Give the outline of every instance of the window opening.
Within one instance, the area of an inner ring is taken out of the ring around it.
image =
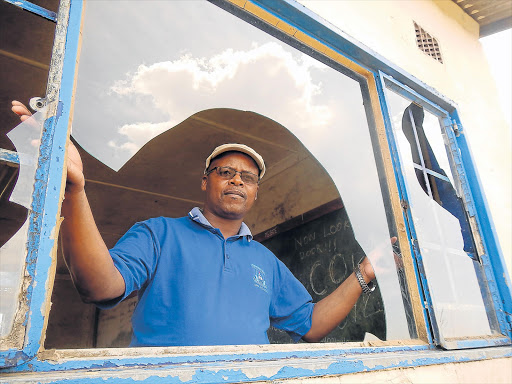
[[[258,196],[258,204],[269,209],[254,210],[245,220],[256,235],[341,197],[360,249],[356,254],[369,254],[379,267],[378,283],[386,316],[384,337],[389,340],[414,338],[409,330],[412,319],[407,316],[395,258],[390,240],[396,231],[387,224],[387,202],[383,200],[361,87],[364,79],[354,80],[279,41],[207,2],[173,1],[144,3],[128,2],[121,9],[116,2],[88,2],[86,6],[82,46],[74,110],[73,137],[81,148],[84,163],[87,192],[100,230],[108,245],[113,245],[132,223],[155,215],[182,216],[193,206],[202,204],[202,197],[196,183],[206,156],[216,144],[241,141],[261,149],[271,171],[262,184],[269,192]],[[88,314],[92,319],[89,339],[84,346],[112,346],[125,341],[126,334],[108,334],[121,320],[114,312]],[[61,348],[67,342],[53,338],[59,325],[51,322],[61,310],[81,314],[81,305],[61,307],[55,304],[50,315],[46,345]],[[69,282],[65,271],[59,267],[52,302],[57,303]],[[154,166],[157,158],[159,162],[158,170],[181,166],[180,180],[162,176]],[[333,279],[338,281],[343,271],[335,257]],[[328,189],[320,188],[322,173],[333,181]],[[113,18],[122,21],[114,32],[109,21]],[[148,28],[148,34],[140,35],[134,25]],[[117,313],[128,312],[133,303],[129,303]],[[167,46],[166,50],[156,50],[152,44]],[[176,23],[168,23],[168,15],[175,15]],[[286,179],[286,194],[279,185]],[[278,123],[287,129],[271,128]],[[145,36],[159,36],[149,42]],[[183,39],[167,39],[179,35]],[[380,338],[383,331],[375,331]],[[138,49],[125,49],[129,45]]]
[[[443,61],[438,41],[414,21],[414,25],[416,34],[416,39],[417,47],[423,52],[434,59],[443,64]]]

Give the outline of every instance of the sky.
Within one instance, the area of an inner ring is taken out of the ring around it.
[[[502,108],[509,126],[511,126],[512,110],[512,37],[512,29],[509,29],[480,39],[490,66],[492,74],[496,82]]]

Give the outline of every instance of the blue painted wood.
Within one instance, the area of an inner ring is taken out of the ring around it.
[[[485,254],[481,258],[484,265],[489,287],[494,300],[500,326],[502,332],[512,339],[512,325],[507,316],[512,313],[512,284],[498,239],[495,228],[488,205],[477,170],[472,160],[470,147],[464,134],[460,134],[456,139],[465,168],[468,185],[472,193],[476,214],[477,223],[482,233],[482,240],[485,250]],[[452,119],[456,122],[459,127],[462,127],[460,119],[456,110],[451,115]]]
[[[57,25],[56,34],[65,34],[67,27],[66,50],[69,54],[64,57],[60,97],[56,114],[45,121],[42,135],[34,188],[33,201],[29,217],[29,234],[27,248],[26,272],[31,278],[31,282],[27,288],[26,299],[30,309],[25,314],[25,322],[27,329],[22,351],[12,349],[0,352],[0,366],[22,365],[34,358],[40,346],[45,318],[49,279],[51,271],[52,259],[52,250],[56,241],[56,228],[58,217],[60,194],[62,183],[63,168],[67,135],[71,98],[78,45],[81,15],[81,1],[73,1],[67,26],[65,20]],[[67,113],[62,113],[64,103],[67,107]],[[66,19],[65,15],[60,15]]]
[[[469,149],[458,145],[460,138],[466,143],[461,122],[457,120],[457,134],[451,129],[452,123],[452,118],[444,109],[423,98],[414,91],[381,72],[382,87],[387,87],[407,98],[424,106],[432,112],[441,117],[449,143],[450,151],[456,167],[458,179],[464,195],[464,200],[469,214],[474,216],[478,223],[480,223],[480,215],[488,208],[484,205],[475,204],[474,192],[484,196],[480,185],[470,185],[467,169],[471,169],[475,171]],[[471,342],[445,342],[437,327],[432,305],[432,300],[428,291],[427,278],[424,271],[421,255],[418,248],[417,252],[418,264],[429,309],[429,313],[432,318],[431,325],[433,329],[434,337],[444,348],[472,348],[476,346],[484,347],[488,345],[489,341],[483,338],[476,339]],[[487,281],[482,283],[489,287],[501,330],[508,339],[505,343],[510,343],[510,330],[502,309],[502,303],[494,283],[494,277],[492,266],[488,263],[483,263]],[[482,231],[483,227],[488,227],[488,222],[483,225],[479,224],[480,234],[485,247],[486,234]],[[388,137],[390,144],[396,146],[391,130]],[[385,111],[386,121],[391,126],[389,111]],[[396,148],[397,170],[401,169]],[[451,115],[457,117],[455,106]],[[487,260],[487,252],[480,258]],[[505,260],[501,257],[503,264]],[[479,208],[478,212],[475,206]]]
[[[438,111],[444,116],[442,121],[449,144],[449,148],[455,165],[468,214],[476,219],[485,251],[480,257],[482,261],[487,280],[482,284],[488,285],[496,311],[501,332],[511,338],[511,324],[506,318],[506,314],[510,312],[512,304],[506,309],[506,304],[511,303],[511,290],[510,279],[489,212],[490,212],[472,158],[468,143],[465,138],[463,126],[460,121],[456,107],[451,108],[452,112],[448,115],[448,112],[425,99],[414,91],[406,87],[402,87],[399,82],[387,76],[383,76],[386,85],[406,97],[420,102],[433,112]],[[455,124],[457,128],[457,133],[451,128]],[[493,264],[489,261],[489,257],[495,259]],[[499,265],[497,274],[494,264]],[[494,276],[504,276],[498,280]],[[490,248],[486,245],[490,241]],[[463,342],[457,345],[465,345]],[[481,341],[483,347],[485,342]]]
[[[71,1],[67,26],[58,24],[56,33],[66,33],[65,52],[62,75],[60,81],[59,103],[55,117],[46,121],[42,137],[38,168],[36,175],[37,181],[34,194],[33,212],[30,218],[31,222],[29,244],[28,266],[35,265],[33,271],[29,269],[34,281],[31,285],[30,324],[26,338],[26,345],[24,350],[27,356],[34,356],[41,346],[40,344],[46,312],[42,310],[47,302],[47,286],[50,277],[52,260],[51,256],[56,240],[56,227],[59,217],[61,188],[63,188],[63,168],[65,156],[65,146],[68,134],[69,109],[71,105],[71,97],[73,90],[74,77],[78,47],[82,6],[82,1]],[[65,30],[59,32],[60,27]]]
[[[384,71],[379,71],[383,76],[384,84],[385,82],[386,87],[392,90],[406,98],[412,101],[416,102],[424,107],[428,111],[432,113],[437,116],[449,116],[448,111],[440,106],[435,104],[430,100],[424,96],[418,93],[407,85],[403,84],[396,80],[392,77],[388,75],[384,75]],[[451,110],[455,107],[451,107],[449,109]]]
[[[19,162],[19,157],[17,152],[8,150],[6,149],[0,148],[0,162],[2,162],[6,163],[10,165],[19,165],[20,161]]]
[[[491,358],[508,358],[512,356],[512,347],[491,347],[483,350],[445,351],[432,350],[395,352],[385,351],[372,351],[366,354],[342,353],[336,356],[306,359],[299,357],[292,357],[285,360],[276,358],[265,370],[265,362],[249,359],[219,360],[212,363],[191,362],[190,364],[162,364],[132,365],[121,367],[115,359],[104,365],[99,364],[93,369],[80,369],[50,370],[29,376],[22,372],[8,377],[11,383],[27,383],[31,377],[36,381],[67,383],[218,383],[248,382],[310,377],[314,378],[329,375],[340,375],[358,372],[397,368],[419,367],[428,365],[480,361]]]
[[[25,366],[12,367],[1,372],[5,373],[22,372],[28,371],[33,372],[58,371],[85,369],[87,370],[112,367],[144,367],[170,365],[197,364],[209,365],[216,364],[227,364],[242,361],[258,361],[271,363],[281,360],[285,362],[291,359],[304,359],[313,358],[318,359],[351,356],[367,356],[374,353],[414,353],[432,350],[430,346],[420,342],[416,345],[409,345],[378,347],[353,347],[342,349],[319,349],[315,350],[305,349],[290,351],[276,351],[249,353],[245,352],[236,353],[232,352],[209,354],[200,353],[187,355],[173,354],[169,351],[165,356],[162,352],[160,355],[150,352],[161,348],[145,348],[147,355],[134,356],[129,353],[135,349],[128,349],[126,355],[112,357],[106,348],[104,355],[93,359],[89,357],[75,358],[71,360],[59,359],[59,361],[47,361],[35,360],[31,362],[29,367]],[[227,351],[231,348],[226,346]]]
[[[51,21],[56,22],[57,18],[57,14],[54,12],[46,9],[30,2],[25,0],[2,0],[11,4],[28,11]]]

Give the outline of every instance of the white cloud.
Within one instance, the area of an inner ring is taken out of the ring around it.
[[[297,133],[311,131],[312,126],[317,133],[324,131],[332,122],[334,118],[332,110],[326,102],[317,101],[322,97],[322,83],[313,80],[312,71],[324,70],[326,66],[303,54],[294,56],[280,45],[272,42],[259,46],[255,44],[247,51],[226,50],[209,58],[184,55],[177,60],[155,63],[151,65],[140,65],[135,73],[127,75],[127,79],[117,80],[110,89],[112,97],[126,98],[130,100],[148,94],[152,102],[151,108],[155,108],[168,116],[168,121],[158,123],[142,122],[125,125],[118,129],[119,136],[108,143],[111,147],[128,151],[130,157],[143,145],[152,138],[179,123],[198,111],[213,108],[230,108],[255,111],[275,120]]]
[[[154,123],[142,122],[144,123],[127,124],[122,126],[118,131],[121,134],[129,138],[130,140],[118,145],[113,139],[108,142],[109,147],[119,150],[125,150],[133,156],[142,146],[156,136],[172,127],[169,122],[158,123]]]

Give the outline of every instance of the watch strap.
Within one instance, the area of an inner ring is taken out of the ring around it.
[[[360,270],[360,264],[358,264],[354,272],[355,272],[356,277],[363,291],[363,293],[368,294],[374,291],[375,289],[375,284],[371,281],[368,283],[366,283]]]

